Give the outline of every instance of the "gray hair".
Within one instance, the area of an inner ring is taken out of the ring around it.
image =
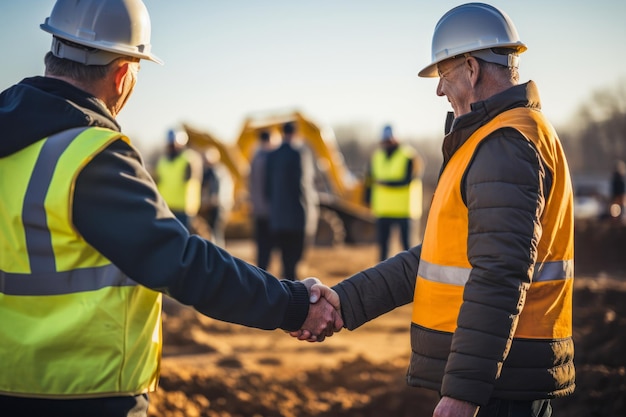
[[[129,59],[125,57],[118,58],[105,65],[85,65],[77,62],[62,58],[56,57],[52,52],[48,52],[45,56],[44,60],[45,66],[45,71],[46,75],[70,78],[82,83],[91,83],[103,79],[108,73],[118,59]]]
[[[495,75],[499,77],[505,76],[514,84],[518,84],[519,80],[519,72],[517,67],[511,66],[507,66],[495,63],[488,62],[484,60],[477,57],[473,57],[478,61],[481,68],[488,73]]]

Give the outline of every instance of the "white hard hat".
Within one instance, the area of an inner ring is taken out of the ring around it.
[[[519,59],[518,54],[524,52],[527,48],[525,44],[520,41],[517,30],[508,15],[494,6],[481,3],[468,3],[456,7],[447,12],[436,25],[432,41],[432,62],[417,74],[421,77],[438,77],[437,64],[444,60],[468,53],[485,61],[517,68]]]
[[[52,34],[53,38],[51,51],[55,56],[88,65],[104,65],[121,56],[127,56],[149,60],[162,64],[161,60],[151,53],[150,37],[151,33],[151,24],[149,14],[142,0],[57,0],[49,17],[40,25],[41,29]]]

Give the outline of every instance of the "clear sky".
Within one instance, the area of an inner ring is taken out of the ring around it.
[[[384,123],[393,123],[397,137],[412,139],[441,138],[448,101],[435,95],[437,79],[417,78],[417,72],[430,62],[430,47],[434,26],[445,12],[464,1],[434,0],[321,0],[314,1],[272,0],[145,0],[152,19],[152,51],[166,62],[163,66],[144,60],[136,90],[118,119],[124,131],[142,148],[164,143],[166,130],[184,123],[210,132],[227,142],[235,140],[246,116],[256,113],[298,109],[320,123],[330,127],[361,124],[377,138]],[[596,90],[606,88],[626,78],[626,55],[622,49],[626,41],[626,2],[618,0],[535,0],[515,1],[493,0],[492,4],[508,13],[529,50],[521,56],[520,81],[534,80],[538,83],[545,112],[557,127],[566,125],[574,116],[577,108]],[[54,0],[0,0],[0,48],[3,54],[0,72],[0,88],[4,89],[25,77],[42,74],[44,55],[50,47],[50,35],[38,28],[53,8]]]

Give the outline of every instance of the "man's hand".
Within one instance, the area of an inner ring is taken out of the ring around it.
[[[339,297],[336,292],[321,283],[320,279],[314,278],[308,278],[302,281],[309,290],[311,304],[308,317],[300,330],[293,332],[288,332],[292,337],[296,337],[300,340],[305,340],[311,342],[319,342],[341,330],[343,326],[343,322],[340,311],[340,302]],[[319,309],[322,309],[322,321],[314,324],[314,326],[318,326],[317,330],[312,329],[308,319],[315,319],[315,315],[320,314]],[[322,329],[323,320],[328,320],[330,314],[330,321],[326,322],[326,326]]]
[[[478,411],[479,406],[465,401],[459,400],[449,397],[443,396],[434,410],[433,417],[475,417]]]
[[[302,281],[305,285],[309,291],[311,303],[316,303],[320,298],[324,298],[334,307],[337,312],[340,312],[340,300],[338,294],[333,290],[327,286],[322,283],[318,278],[313,277],[309,277]]]

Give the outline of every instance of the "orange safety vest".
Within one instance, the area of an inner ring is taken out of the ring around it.
[[[456,328],[457,318],[463,299],[464,286],[470,276],[471,266],[467,257],[468,210],[462,200],[461,189],[462,178],[477,147],[489,134],[503,127],[513,127],[534,143],[542,158],[554,176],[551,192],[546,199],[545,210],[540,219],[543,231],[538,246],[537,260],[534,266],[532,282],[527,292],[525,306],[520,316],[514,337],[532,339],[555,339],[572,338],[572,305],[574,242],[573,219],[573,196],[568,166],[562,149],[557,141],[552,140],[556,135],[540,113],[526,108],[517,108],[502,113],[476,131],[454,154],[443,171],[433,198],[424,237],[414,297],[412,321],[423,328],[452,333]]]

